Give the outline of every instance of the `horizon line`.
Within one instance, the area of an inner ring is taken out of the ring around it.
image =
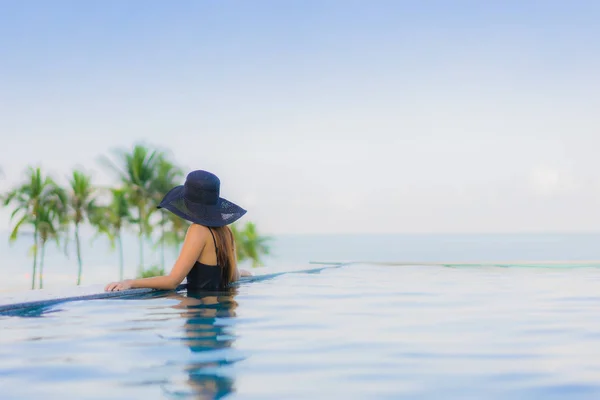
[[[263,235],[268,236],[354,236],[362,235],[363,236],[388,235],[420,235],[424,236],[429,235],[513,235],[600,235],[600,229],[595,231],[589,230],[572,230],[560,231],[556,230],[548,231],[479,231],[466,232],[454,231],[435,231],[421,232],[417,231],[381,232],[263,232]],[[5,230],[0,230],[0,235],[4,235],[9,236],[11,232],[10,228]],[[137,236],[137,232],[125,232],[133,236]]]

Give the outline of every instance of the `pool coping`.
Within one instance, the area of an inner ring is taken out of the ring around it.
[[[161,292],[162,290],[149,289],[143,288],[141,289],[131,289],[122,291],[87,294],[53,298],[19,302],[7,304],[0,304],[0,315],[9,315],[13,313],[30,309],[45,307],[65,302],[73,301],[88,300],[129,297],[152,293]],[[187,289],[187,284],[182,284],[175,289],[177,291]]]
[[[19,315],[28,310],[33,310],[50,306],[66,302],[88,300],[108,299],[115,298],[127,298],[156,293],[187,290],[187,283],[179,285],[176,289],[170,290],[163,290],[144,288],[110,292],[98,291],[88,294],[79,294],[68,296],[58,296],[27,301],[17,301],[13,303],[0,304],[0,316]],[[323,266],[317,268],[279,272],[240,278],[233,286],[237,286],[244,283],[267,280],[282,275],[297,273],[316,273],[326,269],[339,268],[350,263],[327,263],[311,262],[311,264],[318,264]],[[98,286],[88,287],[88,289],[92,289]]]

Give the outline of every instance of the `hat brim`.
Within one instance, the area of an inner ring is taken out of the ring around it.
[[[180,185],[175,187],[168,192],[157,207],[165,209],[182,218],[194,223],[210,227],[221,227],[232,223],[240,219],[247,211],[239,206],[225,199],[220,197],[215,205],[208,205],[195,203],[185,198],[184,193],[184,186]]]

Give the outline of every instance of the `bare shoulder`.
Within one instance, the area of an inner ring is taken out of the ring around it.
[[[208,236],[210,234],[208,228],[204,226],[196,224],[192,224],[187,228],[186,238],[186,242],[198,244],[206,241]]]
[[[203,237],[209,234],[209,229],[205,226],[193,223],[189,226],[187,231],[187,235],[199,237]]]

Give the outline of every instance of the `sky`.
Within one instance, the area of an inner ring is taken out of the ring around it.
[[[572,232],[598,231],[600,226],[600,74],[600,1],[354,1],[350,0],[228,1],[14,1],[0,0],[0,168],[0,190],[4,191],[21,181],[26,166],[39,165],[64,184],[71,168],[81,167],[92,174],[97,184],[110,184],[116,180],[98,161],[99,156],[139,143],[168,148],[185,170],[206,169],[221,177],[221,195],[249,210],[244,219],[255,222],[264,233],[389,233]],[[0,231],[8,229],[10,209],[0,210]]]

